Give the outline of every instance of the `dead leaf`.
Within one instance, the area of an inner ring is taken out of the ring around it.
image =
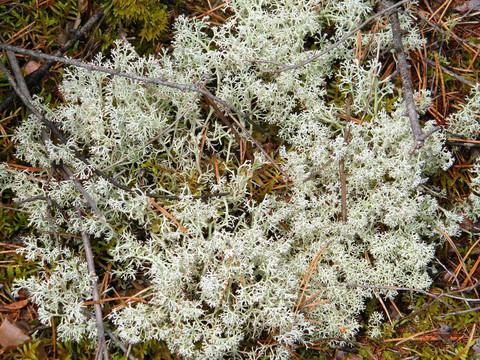
[[[466,230],[467,231],[473,232],[477,232],[480,230],[479,226],[468,219],[469,218],[463,217],[462,222],[459,223],[460,227]]]
[[[23,300],[12,303],[5,305],[0,305],[0,311],[7,311],[18,310],[24,307],[28,304],[29,300],[28,299],[24,299],[26,300]]]
[[[30,61],[26,63],[23,68],[27,74],[30,74],[37,70],[40,66],[41,65],[34,61]]]
[[[23,329],[22,329],[17,325],[12,323],[7,319],[5,318],[2,323],[0,327],[0,344],[3,350],[7,350],[16,348],[17,346],[22,345],[31,339],[30,337],[24,333]]]

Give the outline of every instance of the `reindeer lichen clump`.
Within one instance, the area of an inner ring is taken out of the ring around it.
[[[67,146],[54,140],[50,130],[38,131],[44,126],[33,114],[16,130],[17,157],[44,170],[33,174],[21,173],[12,178],[4,171],[5,185],[12,188],[38,233],[24,239],[27,257],[39,261],[38,275],[19,280],[16,286],[28,289],[39,309],[40,320],[49,325],[52,316],[59,319],[58,334],[67,340],[96,336],[95,321],[84,316],[84,303],[91,300],[90,278],[84,258],[81,234],[89,234],[95,253],[111,264],[110,274],[122,285],[134,280],[149,288],[135,301],[125,302],[110,312],[107,319],[121,340],[133,343],[155,340],[164,341],[172,351],[187,359],[260,358],[267,355],[279,359],[289,358],[293,348],[327,338],[351,339],[361,327],[357,318],[371,296],[394,297],[397,292],[386,287],[429,288],[428,268],[440,231],[455,235],[459,217],[441,208],[434,197],[421,187],[432,173],[451,166],[452,156],[443,148],[444,136],[437,132],[426,140],[425,146],[411,155],[412,135],[404,104],[389,78],[380,80],[381,65],[375,54],[391,47],[389,26],[380,26],[370,36],[349,38],[318,59],[291,71],[273,72],[280,65],[298,64],[334,43],[374,12],[375,1],[284,1],[233,0],[228,4],[233,14],[223,27],[209,27],[204,21],[178,18],[173,51],[158,58],[140,58],[128,44],[118,42],[110,58],[97,57],[96,64],[123,72],[181,84],[193,84],[223,100],[232,108],[206,106],[205,95],[102,73],[73,67],[66,73],[61,90],[67,103],[52,109],[36,99],[36,105],[68,138]],[[258,149],[250,159],[237,166],[245,149],[244,131],[231,120],[236,132],[219,119],[223,116],[234,119],[250,132],[273,128],[281,145],[276,158],[283,173],[284,191],[268,193],[262,200],[254,200],[252,194],[258,183],[258,170],[271,167],[271,161]],[[401,25],[409,31],[403,38],[406,48],[414,48],[422,43],[407,12],[400,14]],[[333,78],[343,99],[351,98],[348,114],[345,105],[330,101],[326,90]],[[342,218],[342,186],[339,174],[339,161],[344,163],[346,218]],[[356,49],[372,45],[361,62],[355,59]],[[351,115],[365,120],[360,124],[341,120]],[[61,169],[62,165],[72,169],[69,181]],[[381,319],[377,313],[370,322],[377,326]],[[88,164],[78,158],[73,149],[85,156]],[[80,207],[86,216],[79,217],[74,207]],[[418,96],[428,104],[427,91]],[[81,188],[91,197],[88,205]]]

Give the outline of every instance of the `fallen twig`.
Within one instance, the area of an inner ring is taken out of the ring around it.
[[[104,331],[111,340],[126,354],[129,353],[127,349],[120,341],[108,328],[104,327]],[[83,314],[92,320],[95,316],[89,312],[89,311],[85,309],[82,309]],[[136,358],[130,354],[127,355],[127,356],[129,360],[137,360],[137,358]]]
[[[435,302],[439,301],[451,310],[456,311],[454,307],[447,302],[442,299],[444,297],[465,301],[472,302],[480,302],[480,299],[473,299],[461,298],[457,296],[451,295],[454,294],[461,293],[474,290],[480,285],[480,281],[469,287],[456,290],[454,290],[448,293],[444,293],[434,294],[424,290],[405,287],[385,286],[365,284],[341,283],[333,284],[321,283],[321,285],[327,288],[330,287],[355,287],[369,289],[385,290],[402,291],[406,291],[417,292],[427,296],[433,298]],[[434,304],[428,304],[429,307]]]
[[[63,164],[62,163],[61,169],[64,173],[65,178],[73,181],[74,184],[78,191],[81,193],[85,200],[96,215],[98,216],[99,220],[105,223],[106,221],[105,217],[103,215],[94,201],[85,189],[82,183],[78,180],[69,167]]]
[[[207,102],[211,105],[218,117],[222,120],[232,133],[234,135],[235,139],[239,145],[240,147],[242,139],[231,123],[215,104],[215,102],[208,98],[207,97]],[[246,149],[246,155],[249,160],[253,160],[253,156]]]
[[[459,311],[452,313],[447,314],[435,317],[437,318],[435,319],[441,319],[452,316],[461,315],[467,314],[473,312],[480,311],[480,306],[478,307],[477,307],[461,311]]]
[[[480,148],[480,141],[476,140],[469,140],[454,138],[447,138],[446,140],[446,144],[453,146],[459,146],[475,148]]]
[[[0,203],[0,208],[12,211],[24,213],[28,214],[32,214],[28,211],[27,211],[11,207],[1,204]]]
[[[401,76],[403,87],[403,95],[406,105],[407,115],[410,121],[414,140],[414,145],[410,152],[411,155],[417,150],[423,147],[425,139],[427,138],[436,131],[440,129],[440,127],[436,127],[427,133],[423,132],[419,122],[418,115],[413,96],[413,88],[410,76],[409,68],[403,46],[401,36],[401,30],[398,15],[396,11],[392,11],[390,15],[391,25],[393,37],[393,43],[396,55],[398,68]],[[390,0],[385,0],[384,2],[387,9],[393,8],[393,2]]]
[[[460,76],[455,73],[451,70],[441,65],[440,66],[441,70],[452,77],[456,80],[461,82],[469,86],[474,87],[475,87],[475,83]],[[430,59],[426,58],[428,57],[423,57],[423,60],[429,65],[433,67],[437,67],[436,66],[435,62]]]
[[[175,223],[184,233],[188,238],[190,235],[187,229],[172,215],[164,208],[161,206],[151,198],[148,198],[148,199],[153,206],[161,212],[167,217]]]
[[[469,50],[475,53],[475,51],[471,48],[473,47],[479,49],[480,49],[480,45],[474,43],[470,41],[463,39],[451,31],[447,31],[443,29],[438,25],[426,18],[423,14],[419,12],[418,15],[425,23],[427,23],[443,34],[444,36],[453,38],[458,42],[463,45]]]
[[[96,358],[103,354],[103,359],[108,360],[109,356],[104,333],[105,327],[103,323],[103,319],[99,293],[97,284],[94,260],[90,242],[88,234],[84,231],[82,231],[82,237],[85,253],[87,265],[90,275],[91,279],[92,291],[92,295],[93,301],[98,302],[94,304],[95,316],[97,326],[98,336],[98,345],[97,354]],[[79,207],[75,206],[76,212],[77,210],[77,215],[80,220],[83,218],[82,213]]]
[[[367,98],[367,102],[361,119],[360,120],[360,125],[363,125],[363,123],[367,114],[371,101],[373,94],[373,90],[374,90],[377,79],[378,72],[381,66],[377,66],[374,71],[372,75],[372,82],[370,86],[369,93]],[[380,49],[380,40],[378,40],[377,47],[376,60],[377,64],[379,63]]]
[[[225,107],[230,112],[238,113],[242,118],[249,118],[246,114],[208,91],[203,89],[199,85],[183,84],[177,83],[161,79],[127,73],[116,69],[113,69],[63,57],[45,54],[39,51],[24,49],[20,47],[3,44],[0,43],[0,49],[34,57],[50,60],[77,67],[86,69],[90,71],[97,71],[138,81],[148,84],[156,84],[178,90],[182,92],[190,91],[199,93],[215,101]]]
[[[239,127],[251,142],[256,146],[259,151],[261,151],[274,167],[288,179],[288,176],[278,164],[263,147],[248,131],[233,115],[231,118],[235,124]],[[213,98],[209,96],[207,98],[210,103],[214,108],[216,110],[217,114],[221,113],[213,102]],[[228,126],[229,120],[224,117],[222,119]],[[234,136],[236,132],[230,124],[229,128],[234,131]],[[248,117],[244,114],[243,117],[245,119]],[[240,145],[240,139],[237,139],[236,135],[237,142],[238,141]],[[205,91],[211,95],[207,90],[203,90]],[[221,105],[225,106],[222,102]],[[225,108],[229,111],[228,107]]]
[[[0,67],[13,87],[15,91],[25,104],[37,117],[41,118],[43,117],[31,102],[33,102],[26,83],[23,77],[17,60],[13,52],[7,51],[7,57],[11,66],[12,70],[18,82],[15,82],[6,69],[2,64]],[[96,205],[93,200],[83,187],[79,180],[75,177],[73,173],[67,166],[63,165],[62,168],[67,178],[72,179],[76,187],[102,222],[105,222],[105,219]],[[45,143],[48,140],[46,132],[42,131],[42,137]]]
[[[303,179],[301,183],[304,183],[312,179],[316,176],[320,174],[324,169],[332,163],[333,159],[334,158],[330,157],[321,168],[312,173],[306,178],[304,180]]]

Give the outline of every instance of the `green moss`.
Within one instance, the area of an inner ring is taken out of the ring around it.
[[[142,41],[155,41],[161,38],[165,33],[168,28],[169,22],[169,13],[165,4],[157,0],[113,0],[113,10],[114,16],[122,21],[125,26],[131,26],[135,27],[139,30],[138,34]]]

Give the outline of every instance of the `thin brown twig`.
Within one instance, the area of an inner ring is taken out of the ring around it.
[[[230,117],[233,121],[243,132],[247,137],[265,156],[276,169],[285,176],[288,181],[288,176],[280,166],[270,155],[263,147],[249,132],[231,113],[230,110]],[[213,102],[213,97],[207,97],[208,101],[212,104],[217,113],[222,115],[217,106]],[[223,115],[222,120],[228,125],[229,121]],[[241,138],[237,139],[237,140],[240,145]],[[233,126],[230,125],[229,128],[233,130]],[[221,102],[219,103],[225,107],[225,105]],[[203,90],[205,91],[210,94],[207,90]],[[225,108],[229,111],[228,107]]]
[[[437,319],[441,319],[452,316],[462,315],[467,314],[473,312],[480,311],[480,306],[478,307],[477,307],[465,310],[459,311],[435,317]]]
[[[301,282],[299,286],[299,290],[303,287],[303,288],[296,305],[293,310],[297,313],[301,307],[301,305],[305,303],[303,300],[309,283],[315,269],[319,261],[321,256],[325,251],[329,245],[333,242],[333,238],[325,244],[316,256],[315,258],[310,265]],[[314,296],[316,296],[320,293],[318,293]],[[308,300],[312,299],[310,297]]]
[[[0,43],[0,49],[4,49],[8,52],[14,52],[60,62],[93,71],[98,71],[143,82],[148,84],[153,83],[183,91],[192,91],[201,94],[225,107],[230,112],[234,112],[238,114],[243,118],[248,119],[247,115],[216,96],[198,86],[198,84],[192,85],[175,83],[159,79],[149,78],[149,77],[126,73],[115,69],[111,69],[79,61],[51,55],[47,55],[37,51],[28,50],[21,48]],[[63,143],[67,146],[67,141],[54,124],[47,120],[31,103],[28,99],[19,95],[27,106],[55,135]],[[124,185],[119,183],[96,168],[92,168],[93,172],[106,180],[115,186],[129,192],[134,192],[136,191]],[[158,199],[179,200],[179,196],[162,195],[147,193],[147,196]],[[14,89],[19,89],[14,83],[13,78],[9,77],[8,71],[2,63],[0,66],[0,70],[2,70]],[[82,156],[78,150],[71,148],[74,152],[76,157],[89,166],[91,166],[87,160]],[[228,194],[210,194],[195,196],[192,198],[199,198],[204,199],[212,197],[223,196]]]
[[[378,28],[379,24],[379,20],[377,20],[374,29],[373,29],[368,42],[366,45],[364,50],[358,58],[359,62],[360,62],[365,58],[367,54],[370,49],[371,45],[373,42],[374,38],[377,33]],[[380,42],[380,39],[378,39],[377,44],[377,62],[378,62]],[[361,35],[359,30],[359,38],[361,41]],[[359,46],[361,46],[361,42],[359,42]]]
[[[377,77],[380,66],[377,66],[374,71],[372,75],[372,82],[370,86],[369,93],[367,99],[367,103],[364,109],[364,111],[361,119],[360,120],[360,125],[363,125],[363,123],[367,114],[368,109],[370,105],[373,94],[373,90],[377,81]],[[380,40],[379,38],[377,45],[376,62],[379,63],[380,49]]]
[[[319,284],[325,287],[354,287],[370,289],[388,290],[399,291],[406,291],[417,292],[432,298],[436,301],[439,301],[447,307],[453,311],[457,310],[451,305],[441,298],[444,297],[460,300],[472,302],[476,302],[480,300],[474,299],[461,298],[451,294],[461,293],[474,290],[480,285],[480,281],[475,284],[469,287],[457,290],[454,290],[448,293],[434,294],[424,290],[405,287],[385,286],[365,284],[344,283],[330,284]]]
[[[437,303],[437,299],[436,299],[431,300],[431,301],[415,311],[409,314],[404,316],[399,319],[402,323],[403,322],[411,318],[413,318],[422,313],[427,309],[431,307]]]
[[[28,214],[32,214],[28,211],[27,211],[11,207],[1,204],[0,203],[0,208],[12,211],[25,213]]]
[[[469,140],[457,138],[447,138],[446,140],[446,144],[455,146],[474,147],[480,147],[480,141],[476,140]]]
[[[7,51],[7,57],[13,72],[17,80],[16,83],[17,87],[14,87],[15,90],[32,112],[34,110],[39,113],[37,109],[33,105],[31,96],[28,87],[22,74],[17,60],[13,52]],[[67,176],[67,178],[71,178],[79,191],[83,196],[92,209],[97,215],[102,222],[105,222],[105,219],[96,205],[93,200],[83,187],[79,180],[75,177],[73,173],[67,166],[63,165],[62,168],[65,172]],[[45,143],[48,140],[46,132],[42,130],[42,137]],[[11,84],[16,82],[12,79]],[[53,229],[54,233],[56,231]]]
[[[194,19],[196,20],[201,18],[205,16],[211,15],[211,13],[227,5],[228,2],[225,2],[217,6],[214,5],[211,9],[205,12],[201,12],[201,15],[196,16]]]
[[[366,352],[369,357],[367,358],[370,359],[377,359],[377,358],[374,354],[370,352],[368,348],[362,344],[363,343],[353,341],[342,337],[337,337],[333,338],[324,338],[316,341],[311,345],[309,345],[309,348],[314,349],[323,350],[325,349],[321,348],[323,349],[318,349],[318,346],[322,343],[326,343],[334,341],[335,342],[343,342],[360,348]]]
[[[215,102],[208,98],[206,98],[208,103],[210,104],[219,118],[222,120],[232,133],[234,136],[236,141],[239,145],[240,147],[242,141],[241,137],[235,129],[231,123],[221,111],[215,103]],[[253,156],[246,149],[246,155],[249,160],[253,160]]]
[[[48,197],[47,198],[47,209],[46,214],[49,226],[54,236],[55,240],[55,244],[59,254],[60,257],[63,261],[63,252],[61,251],[60,244],[60,237],[57,231],[56,230],[53,220],[52,211],[53,204],[52,200]]]
[[[29,101],[32,101],[28,88],[25,81],[24,80],[22,73],[17,60],[13,52],[7,51],[7,58],[9,62],[15,77],[17,79],[17,83],[19,91],[26,96]]]
[[[433,22],[426,18],[423,14],[419,12],[418,15],[424,22],[425,23],[427,23],[433,27],[445,36],[454,38],[456,41],[463,45],[470,51],[475,52],[471,47],[475,48],[480,49],[480,45],[474,43],[470,41],[463,39],[451,31],[447,31],[443,29],[437,24]],[[443,24],[446,28],[446,25],[442,23],[442,26]]]
[[[321,168],[311,173],[308,177],[301,181],[303,182],[300,183],[304,183],[312,179],[316,176],[318,175],[327,167],[333,162],[333,158],[331,157],[330,157]]]
[[[250,133],[233,115],[230,115],[231,118],[235,123],[245,134],[250,141],[256,146],[258,150],[260,150],[275,168],[284,176],[288,183],[289,176],[286,173],[280,166],[270,155],[264,148]]]
[[[16,203],[17,205],[21,205],[25,203],[41,200],[46,201],[48,200],[48,197],[39,195],[35,195],[37,196],[32,196],[32,197],[17,201]],[[53,199],[51,199],[53,205],[54,204],[57,208],[61,209],[61,208],[57,202]]]
[[[154,201],[154,199],[150,198],[147,197],[151,204],[158,210],[163,214],[174,222],[184,233],[188,238],[190,235],[187,229],[172,215],[164,208]]]
[[[209,127],[210,123],[208,121],[207,124],[205,126],[204,134],[203,134],[200,146],[198,157],[198,163],[200,167],[202,159],[205,143]]]
[[[454,251],[459,261],[459,265],[456,270],[454,274],[458,276],[460,269],[461,268],[464,272],[467,280],[473,285],[473,281],[469,274],[464,260],[458,250],[458,249],[449,235],[442,230],[438,228],[435,229],[440,232],[443,235]]]
[[[329,158],[322,167],[317,170],[313,172],[303,180],[301,182],[302,184],[311,180],[318,175],[327,167],[332,163],[334,159],[333,157],[329,157]],[[347,130],[348,125],[352,120],[350,112],[349,112],[348,116],[345,116],[346,124],[347,128],[346,126],[345,138],[348,144],[347,138],[348,140],[348,128]],[[340,170],[340,171],[341,183],[342,181],[342,173],[341,175],[342,170]],[[343,209],[342,212],[342,220],[344,219],[343,214]],[[351,102],[348,106],[349,109],[350,107]],[[346,221],[346,213],[345,215],[345,223]],[[345,187],[345,194],[346,192],[346,185]],[[346,201],[345,203],[345,209],[346,207]],[[343,202],[342,204],[342,210],[343,208]],[[344,174],[344,170],[343,168],[343,172]],[[351,94],[348,95],[351,96]]]
[[[272,64],[280,67],[286,66],[283,64],[278,62],[262,59],[244,59],[245,62],[260,63]]]

